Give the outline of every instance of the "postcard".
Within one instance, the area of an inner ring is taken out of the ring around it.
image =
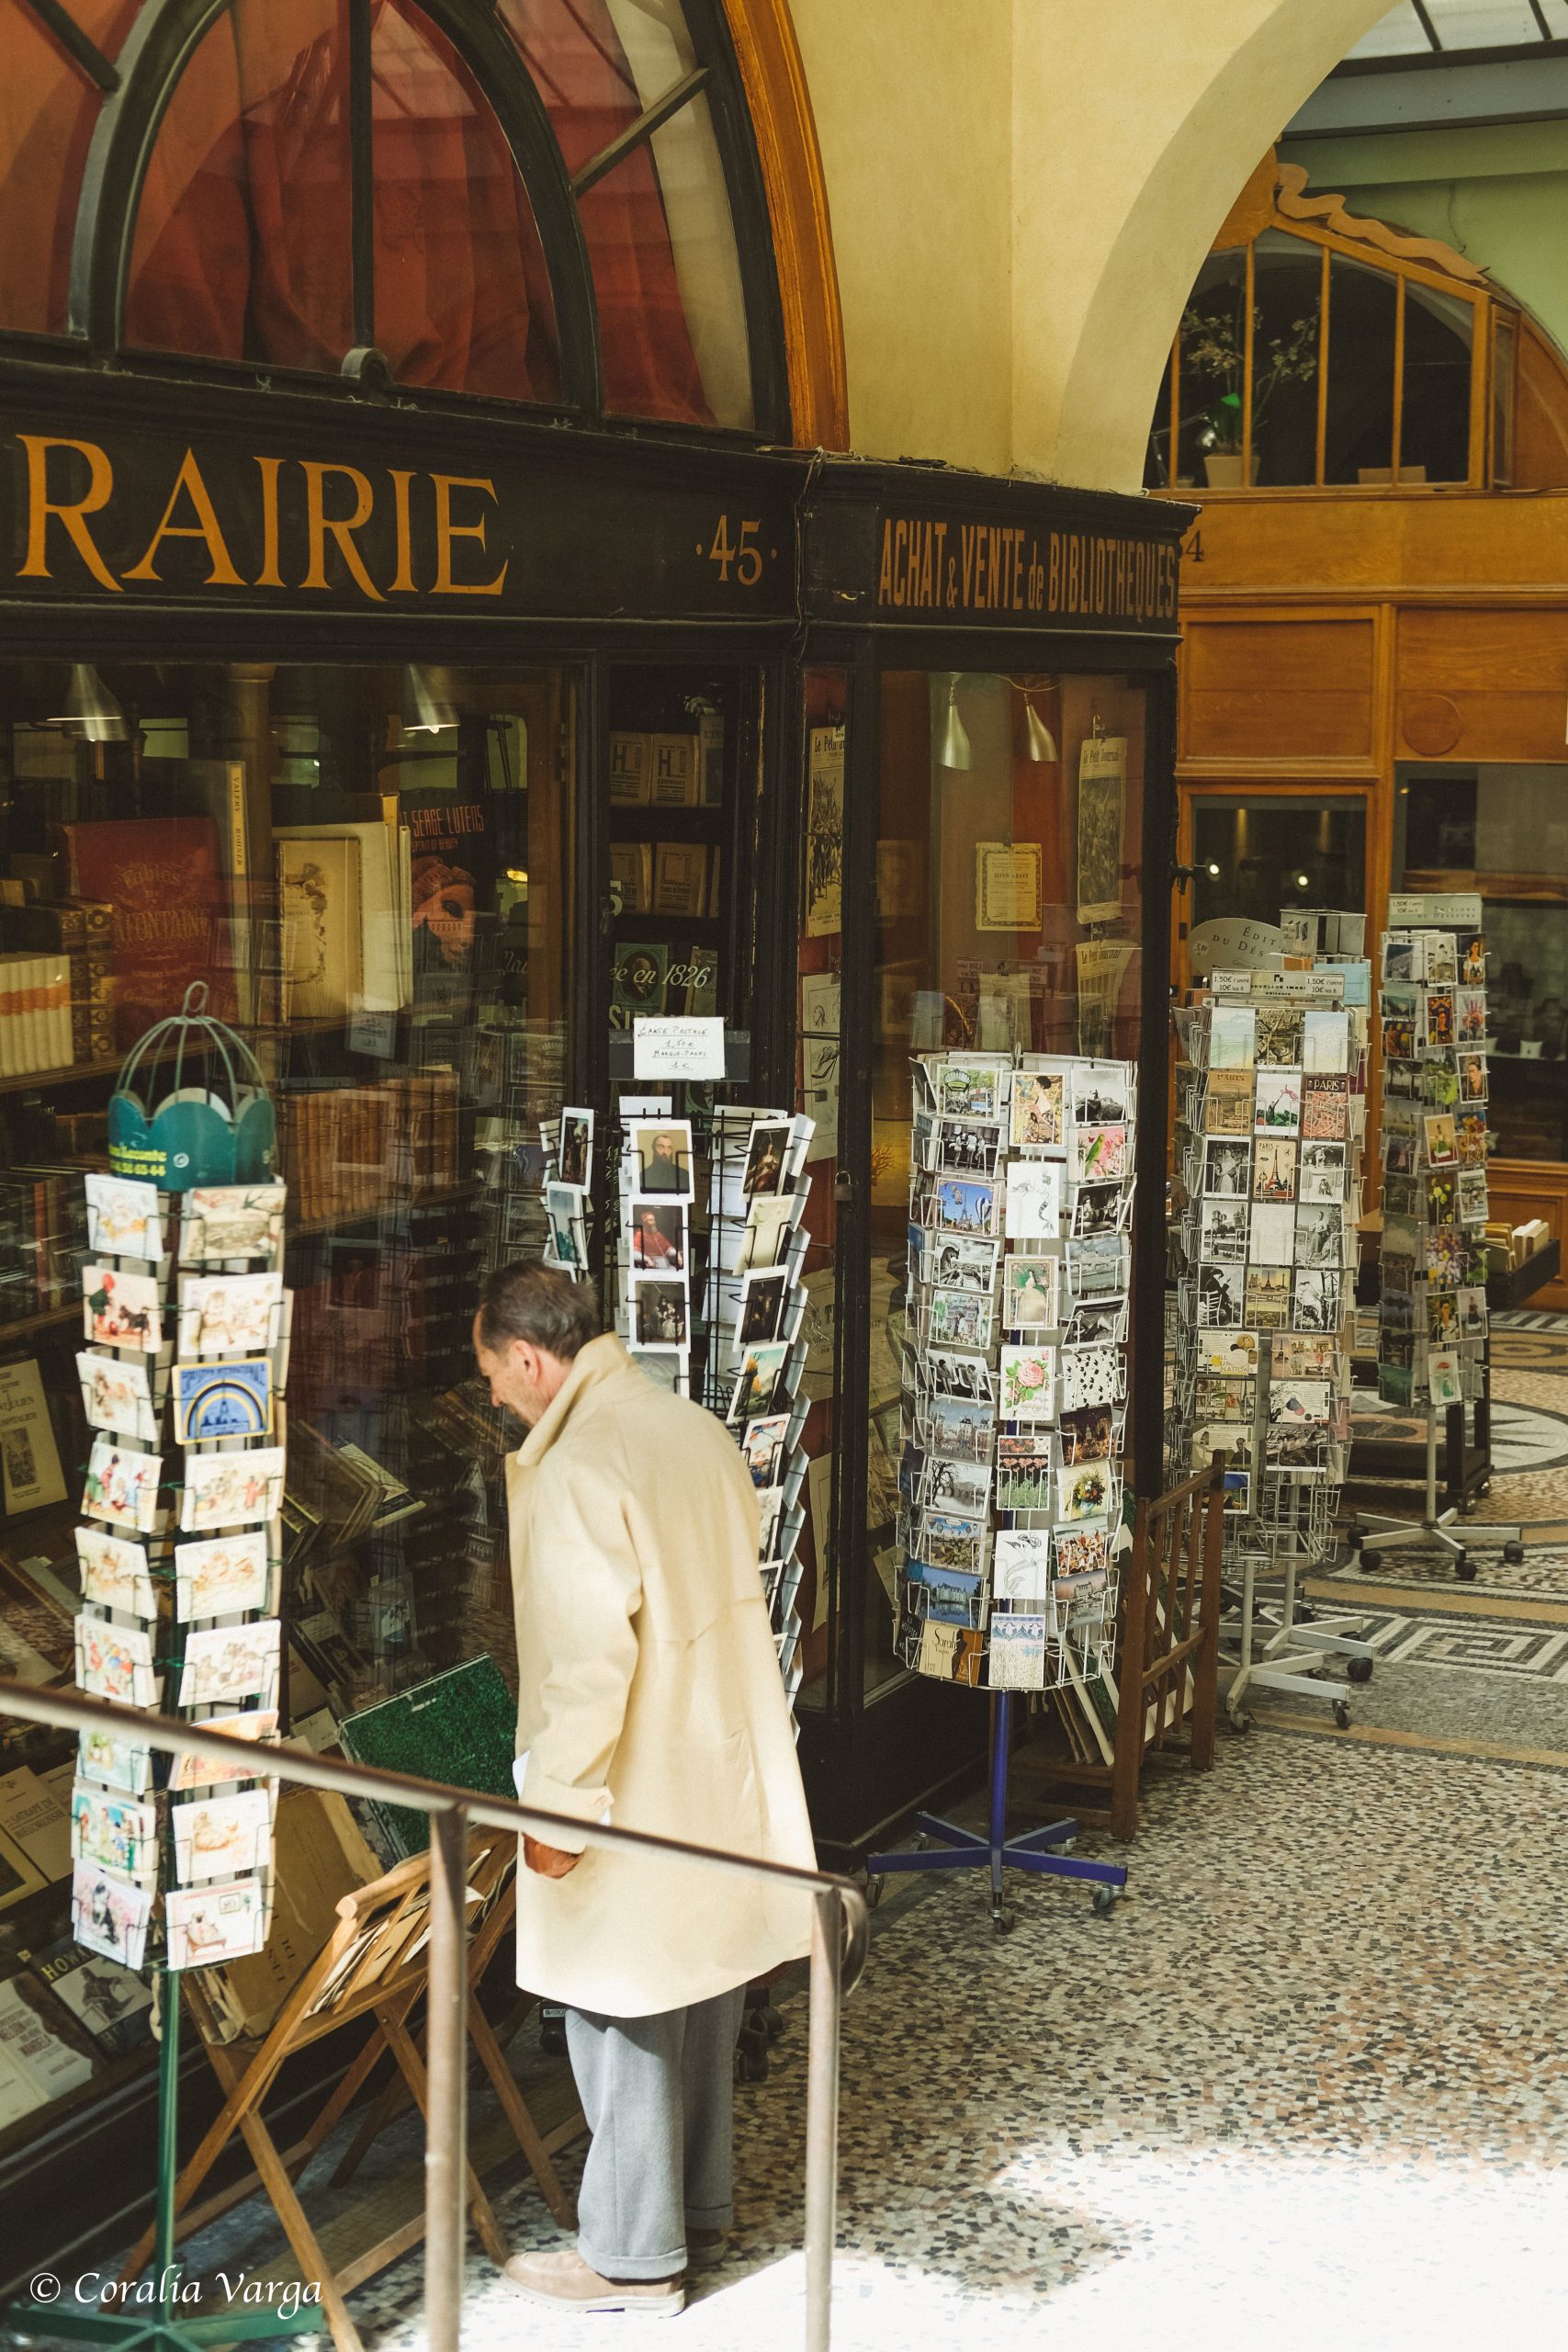
[[[1466,987],[1454,991],[1455,1024],[1458,1041],[1462,1046],[1484,1046],[1487,1034],[1485,991],[1481,988]]]
[[[786,1183],[793,1129],[791,1121],[754,1120],[748,1138],[740,1183],[746,1201],[778,1196]]]
[[[1250,1136],[1254,1123],[1255,1079],[1251,1069],[1244,1070],[1223,1070],[1210,1073],[1203,1093],[1202,1130],[1210,1136]]]
[[[923,1360],[925,1375],[934,1396],[992,1402],[994,1375],[987,1358],[978,1352],[929,1349]]]
[[[1384,979],[1411,978],[1414,971],[1414,941],[1410,933],[1392,931],[1383,935],[1382,953],[1382,971]]]
[[[795,1285],[786,1268],[750,1270],[743,1278],[734,1340],[735,1350],[788,1336],[784,1327]]]
[[[1250,1142],[1211,1138],[1204,1143],[1202,1191],[1205,1195],[1223,1198],[1246,1199],[1250,1193],[1252,1148]]]
[[[1449,1351],[1431,1351],[1427,1357],[1427,1385],[1432,1405],[1444,1408],[1462,1403],[1464,1396],[1462,1360],[1459,1353]]]
[[[216,1797],[200,1798],[171,1808],[170,1818],[175,1850],[175,1871],[180,1884],[186,1885],[263,1869],[272,1861],[273,1796],[269,1787],[260,1786]]]
[[[245,1700],[257,1699],[268,1709],[275,1702],[279,1668],[281,1626],[276,1618],[230,1627],[197,1628],[187,1634],[178,1694],[179,1706],[220,1705],[236,1706]]]
[[[782,1340],[749,1346],[736,1381],[727,1419],[737,1427],[776,1411],[787,1410],[790,1402],[785,1379],[791,1347]]]
[[[1057,1160],[1039,1159],[1010,1162],[1008,1170],[1003,1229],[1009,1239],[1055,1238],[1060,1231],[1061,1187],[1062,1166]]]
[[[991,1297],[957,1288],[937,1288],[931,1294],[926,1332],[930,1341],[964,1348],[986,1349],[989,1346],[995,1307]]]
[[[787,1444],[792,1415],[787,1411],[761,1417],[746,1424],[741,1442],[741,1452],[755,1487],[761,1489],[778,1485]]]
[[[1250,1510],[1251,1474],[1246,1471],[1226,1470],[1224,1474],[1223,1510],[1225,1515],[1244,1516]]]
[[[276,1256],[282,1245],[287,1187],[282,1182],[247,1185],[194,1188],[182,1198],[179,1250],[181,1264]]]
[[[154,1276],[123,1272],[97,1263],[88,1263],[83,1270],[85,1337],[97,1346],[133,1350],[148,1354],[157,1354],[163,1347],[162,1287]]]
[[[156,1885],[158,1868],[158,1810],[155,1802],[104,1789],[92,1781],[76,1781],[71,1795],[71,1849],[74,1859],[97,1870],[112,1871],[143,1885]]]
[[[1109,1463],[1082,1465],[1064,1464],[1057,1473],[1059,1517],[1067,1523],[1107,1517],[1111,1509],[1116,1483],[1115,1475]]]
[[[1488,1062],[1483,1054],[1467,1050],[1461,1053],[1459,1059],[1458,1082],[1458,1100],[1464,1104],[1485,1102],[1488,1092]]]
[[[631,1345],[639,1350],[683,1351],[690,1343],[689,1302],[685,1277],[639,1274],[634,1270],[631,1278]],[[788,1279],[780,1272],[772,1276],[775,1283],[785,1283]]]
[[[1344,1076],[1314,1074],[1303,1079],[1301,1132],[1304,1139],[1345,1140],[1348,1133],[1348,1080]]]
[[[1075,1238],[1119,1231],[1130,1216],[1133,1197],[1131,1190],[1115,1183],[1085,1185],[1078,1188],[1075,1197],[1071,1230]]]
[[[280,1271],[247,1274],[181,1275],[179,1305],[179,1351],[185,1358],[226,1353],[258,1355],[268,1351],[276,1340],[282,1288]]]
[[[1288,1266],[1292,1262],[1294,1251],[1295,1211],[1291,1205],[1254,1204],[1251,1215],[1250,1256],[1256,1264],[1266,1266]]]
[[[1002,1432],[998,1437],[996,1473],[996,1505],[1000,1511],[1036,1511],[1050,1509],[1054,1492],[1054,1463],[1049,1436],[1041,1434]]]
[[[187,1445],[223,1439],[271,1435],[273,1421],[272,1367],[269,1356],[243,1361],[175,1365],[173,1374],[176,1430],[180,1443]]]
[[[986,1510],[990,1492],[989,1463],[931,1455],[919,1458],[924,1465],[915,1482],[914,1492],[926,1505],[944,1505],[958,1512],[972,1516]]]
[[[1301,1269],[1295,1273],[1292,1319],[1297,1329],[1305,1332],[1337,1332],[1341,1307],[1341,1280],[1337,1272]]]
[[[153,1890],[114,1876],[93,1864],[78,1860],[73,1864],[72,1884],[72,1934],[77,1943],[137,1973],[142,1968],[153,1900]]]
[[[1129,1135],[1124,1124],[1093,1127],[1080,1126],[1072,1130],[1070,1169],[1075,1182],[1081,1183],[1122,1182],[1129,1171]]]
[[[1281,1265],[1254,1265],[1247,1272],[1244,1301],[1244,1313],[1236,1318],[1259,1330],[1284,1328],[1291,1320],[1292,1291],[1292,1271],[1288,1263]]]
[[[921,1561],[933,1567],[953,1568],[964,1573],[977,1573],[982,1569],[989,1530],[987,1521],[982,1518],[928,1509],[920,1514],[915,1550]]]
[[[686,1205],[680,1201],[645,1201],[635,1197],[628,1203],[627,1220],[631,1244],[631,1261],[634,1269],[669,1274],[685,1271],[688,1247]]]
[[[1104,1295],[1126,1291],[1130,1278],[1131,1251],[1128,1238],[1124,1234],[1072,1240],[1065,1252],[1068,1295]]]
[[[1427,1163],[1433,1167],[1456,1163],[1457,1158],[1457,1140],[1453,1117],[1448,1112],[1425,1115],[1422,1121],[1423,1148]]]
[[[1125,1062],[1090,1059],[1073,1061],[1069,1066],[1074,1124],[1089,1128],[1131,1125],[1135,1109],[1135,1080],[1132,1066]]]
[[[1110,1564],[1110,1533],[1106,1526],[1090,1526],[1078,1529],[1057,1530],[1053,1538],[1054,1566],[1057,1577],[1076,1579],[1099,1577],[1102,1581],[1108,1577]]]
[[[1259,1066],[1284,1067],[1300,1067],[1303,1059],[1303,1012],[1295,1007],[1258,1007],[1257,1018],[1257,1061]]]
[[[1402,1016],[1382,1019],[1382,1053],[1385,1062],[1413,1060],[1416,1050],[1416,1033],[1414,1020]]]
[[[161,1690],[161,1679],[155,1672],[152,1630],[147,1626],[120,1626],[83,1613],[74,1620],[75,1680],[83,1693],[119,1703],[145,1708],[156,1705]]]
[[[1203,1262],[1199,1269],[1197,1291],[1197,1323],[1203,1328],[1240,1328],[1246,1319],[1243,1310],[1246,1289],[1246,1272],[1244,1264]]]
[[[1347,1147],[1340,1143],[1303,1141],[1297,1179],[1299,1199],[1306,1203],[1344,1204],[1347,1177]]]
[[[189,1456],[186,1460],[179,1523],[185,1532],[197,1532],[231,1529],[276,1518],[281,1506],[285,1474],[285,1450],[279,1446]]]
[[[1058,1430],[1063,1463],[1073,1464],[1109,1460],[1116,1450],[1115,1416],[1111,1401],[1065,1408],[1059,1416]]]
[[[628,1135],[633,1194],[671,1196],[689,1199],[695,1194],[691,1124],[685,1120],[660,1119],[631,1121]]]
[[[156,1532],[159,1515],[158,1498],[163,1468],[161,1456],[133,1450],[102,1435],[94,1440],[85,1482],[82,1508],[85,1513],[119,1528],[150,1534]]]
[[[1258,1136],[1254,1152],[1252,1178],[1252,1196],[1255,1202],[1278,1204],[1293,1202],[1296,1198],[1298,1146],[1294,1138]]]
[[[994,1407],[978,1405],[963,1400],[931,1398],[925,1408],[924,1419],[929,1442],[933,1452],[988,1464],[998,1416]]]
[[[939,1177],[934,1189],[936,1224],[939,1228],[974,1236],[993,1236],[999,1231],[998,1186],[993,1182]],[[1027,1168],[1036,1163],[1024,1163]]]
[[[1237,1330],[1233,1332],[1214,1331],[1202,1334],[1199,1340],[1195,1361],[1200,1371],[1213,1374],[1252,1378],[1258,1372],[1258,1352],[1257,1333],[1249,1330]]]
[[[1214,1005],[1210,1012],[1208,1066],[1211,1071],[1250,1071],[1254,1066],[1257,1046],[1257,1015],[1253,1007]]]
[[[1300,1132],[1303,1094],[1303,1074],[1299,1069],[1269,1067],[1257,1071],[1255,1092],[1255,1130],[1260,1134],[1296,1134]]]
[[[1200,1255],[1205,1261],[1235,1262],[1245,1261],[1247,1253],[1249,1214],[1247,1204],[1218,1198],[1205,1198],[1201,1203]]]
[[[1050,1422],[1055,1417],[1055,1351],[1032,1345],[1002,1345],[998,1394],[998,1413],[1002,1419]]]
[[[935,1166],[941,1172],[993,1177],[1001,1146],[1001,1130],[998,1125],[946,1118],[938,1125]]]
[[[180,1751],[171,1770],[168,1785],[171,1794],[251,1778],[251,1768],[241,1758],[220,1764],[187,1751]],[[271,1744],[276,1739],[278,1717],[276,1708],[270,1707],[213,1716],[203,1721],[201,1730],[240,1741]]]
[[[1063,1071],[1017,1072],[1012,1085],[1010,1140],[1015,1148],[1062,1149],[1065,1141],[1064,1076]]]
[[[935,1066],[936,1099],[942,1116],[998,1122],[1010,1074],[1010,1063],[999,1057],[952,1057]]]
[[[271,1922],[268,1879],[258,1876],[197,1887],[168,1889],[164,1899],[168,1967],[175,1970],[227,1963],[263,1950]]]
[[[978,1626],[984,1622],[986,1597],[984,1579],[980,1576],[942,1569],[911,1559],[907,1567],[907,1595],[912,1612],[952,1625]]]
[[[1270,1385],[1268,1405],[1268,1419],[1270,1426],[1327,1422],[1330,1413],[1330,1387],[1328,1382],[1277,1376]]]
[[[1059,1319],[1059,1282],[1061,1260],[1054,1255],[1010,1252],[1003,1261],[1002,1304],[1003,1329],[1023,1335],[1055,1329]]]
[[[999,1246],[997,1240],[934,1233],[930,1238],[930,1279],[937,1287],[964,1289],[988,1295],[994,1291]]]
[[[96,1730],[79,1735],[77,1772],[81,1778],[136,1794],[144,1793],[152,1786],[152,1750],[113,1733]]]
[[[1192,1413],[1200,1423],[1249,1424],[1254,1417],[1256,1395],[1256,1382],[1245,1377],[1231,1377],[1205,1373],[1196,1375],[1193,1385]]]
[[[1342,1212],[1338,1207],[1309,1204],[1298,1205],[1295,1215],[1294,1262],[1303,1267],[1338,1271],[1343,1263],[1346,1229]]]
[[[1349,1025],[1348,1013],[1342,1009],[1308,1008],[1304,1010],[1302,1064],[1304,1074],[1336,1074],[1348,1072]]]
[[[993,1612],[989,1622],[989,1645],[987,1673],[987,1686],[994,1690],[1042,1690],[1045,1683],[1047,1616],[1040,1612],[1021,1613]],[[1049,1586],[1040,1595],[1032,1597],[1046,1600]]]
[[[740,1272],[773,1266],[787,1259],[795,1229],[802,1212],[804,1195],[792,1193],[778,1197],[754,1198],[749,1207],[746,1224],[740,1235],[734,1272]],[[637,1203],[639,1211],[648,1204]]]
[[[149,1366],[144,1361],[97,1354],[85,1349],[76,1356],[85,1415],[90,1426],[149,1442],[155,1441],[158,1426]]]
[[[1127,1300],[1104,1305],[1086,1304],[1075,1307],[1064,1335],[1064,1346],[1072,1349],[1123,1344],[1126,1339],[1129,1309]]]
[[[592,1140],[594,1130],[594,1111],[590,1107],[566,1106],[560,1112],[557,1137],[557,1173],[561,1183],[586,1190],[591,1186]]]
[[[1119,1402],[1125,1396],[1126,1366],[1122,1354],[1114,1348],[1077,1348],[1061,1351],[1058,1362],[1064,1410]]]
[[[180,1622],[269,1609],[273,1604],[272,1546],[270,1531],[256,1529],[175,1546],[175,1613]]]
[[[1467,1224],[1484,1223],[1489,1214],[1489,1193],[1486,1175],[1483,1170],[1464,1168],[1460,1170],[1458,1181],[1458,1213],[1461,1222]]]
[[[122,1611],[152,1620],[158,1614],[156,1591],[149,1568],[148,1555],[141,1544],[95,1529],[78,1526],[74,1531],[83,1600],[102,1608]]]
[[[545,1185],[545,1204],[549,1240],[549,1262],[576,1275],[587,1270],[586,1191],[582,1188],[551,1181]]]
[[[85,1177],[90,1249],[113,1256],[127,1256],[155,1262],[166,1255],[163,1219],[169,1199],[154,1184],[91,1172]]]

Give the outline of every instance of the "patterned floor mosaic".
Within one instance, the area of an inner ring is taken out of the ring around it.
[[[1244,2326],[1258,2343],[1475,2352],[1517,2328],[1533,2344],[1568,2332],[1568,2281],[1560,2255],[1568,2223],[1568,2079],[1558,2062],[1568,1917],[1540,1894],[1557,1869],[1563,1788],[1551,1773],[1259,1733],[1224,1739],[1214,1773],[1156,1780],[1135,1849],[1130,1895],[1108,1921],[1063,1887],[1020,1885],[1014,1934],[995,1937],[975,1884],[917,1888],[879,1913],[872,1969],[846,2018],[837,2344],[843,2352],[1038,2352],[1042,2343],[1210,2346]],[[687,2352],[794,2352],[803,2334],[800,2221],[805,2020],[797,2001],[769,2081],[739,2095],[739,2232],[680,2324]],[[649,2322],[555,2321],[519,2303],[477,2251],[469,2264],[463,2343],[472,2352],[538,2344],[570,2352],[644,2336]],[[412,2352],[423,2343],[416,2255],[353,2298],[369,2352]],[[519,2187],[499,2199],[505,2225],[520,2246],[554,2242],[538,2199]],[[220,2242],[216,2233],[192,2250],[196,2276]],[[243,2217],[221,2225],[226,2247],[243,2240]]]

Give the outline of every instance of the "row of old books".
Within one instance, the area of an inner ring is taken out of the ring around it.
[[[109,1058],[115,1054],[114,914],[109,903],[80,898],[28,901],[19,896],[28,885],[0,881],[0,1076],[17,1076]]]
[[[0,1180],[0,1326],[62,1306],[72,1298],[87,1240],[85,1208],[80,1199],[80,1170],[17,1165]]]
[[[723,795],[723,718],[717,713],[703,713],[695,733],[626,730],[611,731],[609,803],[615,808],[648,807],[664,808],[720,807]]]
[[[365,1087],[323,1084],[320,1091],[294,1090],[281,1096],[277,1104],[284,1170],[301,1224],[371,1211],[385,1202],[452,1185],[458,1180],[458,1100],[457,1074],[446,1067],[425,1071],[396,1075]]]

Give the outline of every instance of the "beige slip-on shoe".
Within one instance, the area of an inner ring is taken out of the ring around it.
[[[601,2276],[572,2248],[558,2251],[512,2256],[502,2269],[509,2283],[527,2299],[562,2310],[612,2312],[633,2312],[671,2316],[684,2309],[684,2276],[659,2280],[614,2281]]]

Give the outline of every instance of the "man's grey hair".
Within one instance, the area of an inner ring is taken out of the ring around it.
[[[523,1340],[564,1362],[570,1362],[586,1344],[601,1333],[603,1327],[595,1295],[591,1284],[572,1281],[565,1272],[535,1261],[495,1271],[486,1281],[479,1301],[479,1330],[481,1342],[494,1352],[502,1352],[514,1340]]]

